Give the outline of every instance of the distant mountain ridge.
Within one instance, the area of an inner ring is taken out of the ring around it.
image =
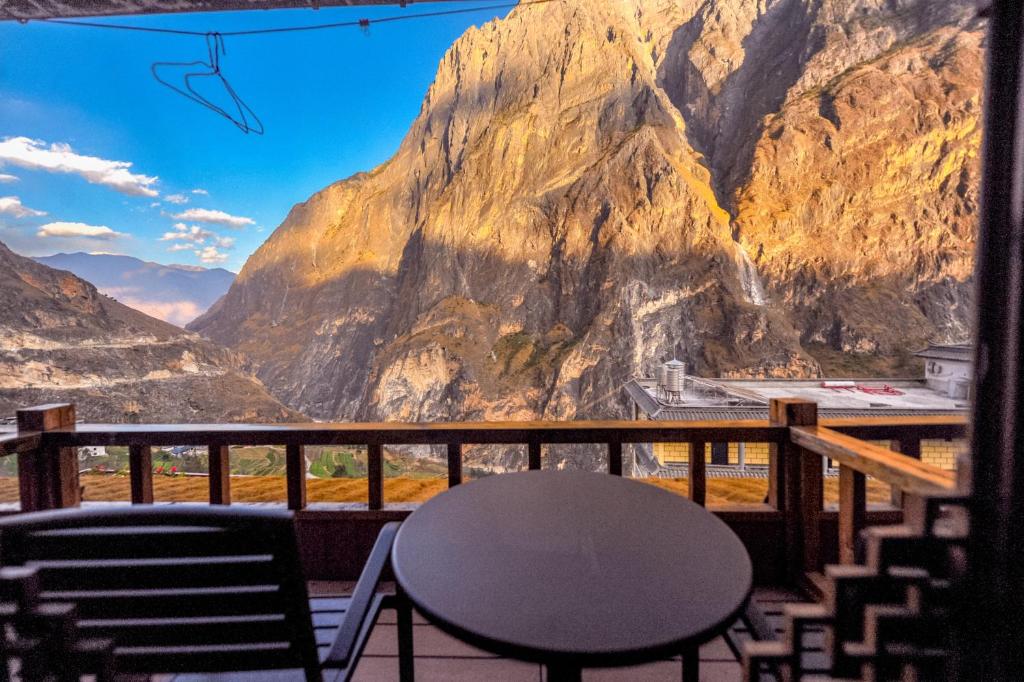
[[[0,316],[0,416],[11,417],[18,407],[55,402],[75,402],[80,418],[101,422],[264,422],[305,421],[306,417],[275,400],[258,381],[246,373],[235,353],[170,324],[146,315],[100,293],[93,285],[79,277],[16,254],[0,243]]]
[[[47,266],[69,271],[95,285],[101,292],[132,308],[179,326],[183,326],[202,314],[228,290],[235,277],[234,273],[222,268],[207,268],[189,265],[165,265],[122,255],[75,252],[34,258],[39,262]]]

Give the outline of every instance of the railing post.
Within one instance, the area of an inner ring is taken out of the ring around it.
[[[459,485],[462,481],[462,443],[448,443],[447,448],[448,482],[449,488]]]
[[[541,443],[535,440],[528,443],[528,470],[541,470]]]
[[[367,448],[368,505],[369,510],[380,510],[383,506],[383,449],[381,444],[370,444]]]
[[[303,510],[307,504],[305,454],[303,445],[289,443],[286,447],[286,478],[288,509],[293,510]]]
[[[611,475],[622,476],[623,455],[621,442],[608,442],[609,472]]]
[[[690,443],[690,450],[688,464],[688,484],[690,500],[702,506],[706,506],[706,444],[702,442]]]
[[[152,450],[151,446],[143,445],[129,445],[129,472],[132,504],[152,504],[154,500],[153,483]]]
[[[900,453],[919,460],[921,459],[921,439],[914,437],[907,436],[895,441],[891,441],[891,449]],[[904,505],[906,496],[897,488],[894,485],[891,490],[891,503],[896,507],[901,509]]]
[[[866,479],[865,475],[847,466],[841,464],[839,468],[839,558],[841,564],[854,564],[856,559],[856,541],[865,525],[866,511]]]
[[[22,511],[34,511],[78,506],[82,500],[76,448],[59,448],[43,445],[38,451],[18,455],[19,490]],[[76,413],[74,404],[49,404],[17,411],[17,425],[20,432],[33,431],[44,432],[75,425]]]
[[[229,505],[231,501],[230,489],[229,446],[225,445],[216,445],[210,444],[208,448],[208,463],[210,504],[221,505]]]
[[[769,499],[774,496],[775,506],[783,512],[785,527],[785,547],[787,574],[792,584],[800,584],[808,565],[817,562],[820,532],[819,525],[822,502],[822,469],[819,457],[803,456],[803,451],[788,438],[773,448],[770,472],[776,476],[775,486],[770,485]],[[817,406],[814,402],[797,399],[771,399],[769,411],[770,424],[777,426],[808,426],[817,424]]]

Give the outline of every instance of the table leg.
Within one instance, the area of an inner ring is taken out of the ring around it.
[[[550,664],[546,666],[547,670],[547,682],[581,682],[581,668],[577,666],[556,664]]]
[[[691,646],[684,649],[682,654],[683,672],[682,678],[684,682],[699,682],[699,646]]]
[[[396,587],[396,602],[399,667],[399,676],[400,682],[414,682],[415,672],[414,661],[413,638],[412,606],[401,587]]]

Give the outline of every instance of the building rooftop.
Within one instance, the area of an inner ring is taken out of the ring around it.
[[[652,378],[635,378],[627,383],[624,388],[639,410],[651,419],[684,421],[697,420],[768,419],[768,401],[774,398],[798,398],[816,402],[823,417],[906,416],[958,414],[968,410],[968,401],[952,399],[945,394],[931,389],[923,379],[827,379],[699,379],[701,391],[697,392],[687,390],[675,401],[667,401],[659,396],[657,380]],[[717,399],[704,388],[713,387],[720,390]]]
[[[973,345],[969,344],[931,344],[925,349],[914,353],[915,356],[930,359],[937,359],[969,362],[973,362]]]

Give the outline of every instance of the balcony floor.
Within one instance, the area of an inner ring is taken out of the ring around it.
[[[418,682],[450,682],[486,680],[494,682],[544,682],[544,672],[541,666],[496,656],[465,644],[443,633],[418,614],[414,614],[414,639],[416,678]],[[395,612],[385,609],[380,617],[354,676],[355,682],[389,682],[398,680],[398,666]],[[677,658],[629,668],[584,670],[583,679],[593,681],[640,682],[679,681],[682,676],[682,661]],[[740,665],[721,636],[701,648],[701,682],[738,682],[741,678]],[[194,674],[158,677],[155,682],[297,682],[304,679],[299,671],[281,671],[260,674],[198,675]],[[755,589],[755,598],[777,629],[781,629],[781,608],[784,603],[804,601],[798,593],[781,588]],[[314,613],[329,606],[328,597],[348,594],[354,585],[350,583],[311,582],[310,589]],[[324,680],[334,679],[326,674]]]

